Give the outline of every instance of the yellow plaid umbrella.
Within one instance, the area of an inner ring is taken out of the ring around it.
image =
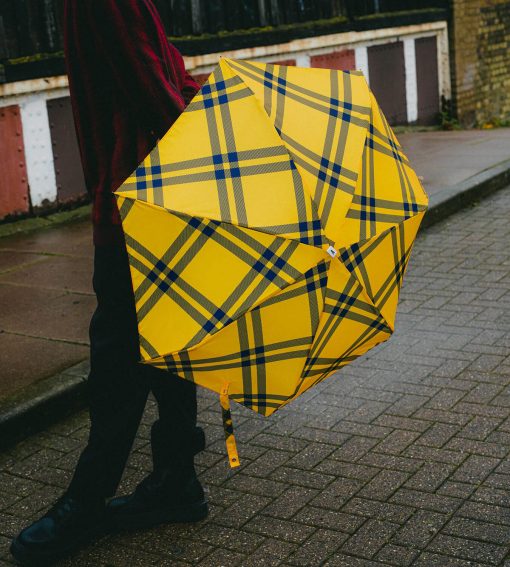
[[[254,62],[223,59],[192,102],[146,159],[116,192],[128,249],[138,318],[142,360],[220,393],[231,465],[238,465],[229,407],[230,398],[266,416],[392,335],[398,296],[411,248],[427,206],[426,195],[360,72],[297,68]]]

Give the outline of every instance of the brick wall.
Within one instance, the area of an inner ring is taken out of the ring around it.
[[[479,125],[499,121],[510,120],[510,0],[452,0],[452,85],[455,110],[460,121],[464,126]]]

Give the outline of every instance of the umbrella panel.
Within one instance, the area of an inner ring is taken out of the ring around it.
[[[229,397],[263,415],[269,415],[293,398],[301,386],[303,370],[323,311],[328,282],[329,261],[321,261],[301,278],[218,332],[212,340],[205,341],[193,348],[152,360],[151,364],[175,372],[180,376],[220,393],[225,383],[229,385]]]
[[[118,196],[119,209],[122,214],[136,305],[142,357],[145,361],[193,347],[205,340],[210,340],[222,328],[229,325],[246,312],[302,277],[304,273],[329,256],[321,249],[258,231],[216,221],[172,213],[163,208]]]
[[[305,187],[317,206],[323,229],[332,241],[337,242],[341,237],[341,222],[350,206],[358,177],[360,162],[368,129],[371,110],[369,93],[365,79],[360,72],[341,72],[323,69],[304,69],[247,61],[227,60],[223,63],[233,69],[264,106],[267,116],[274,125],[283,143],[291,155]]]

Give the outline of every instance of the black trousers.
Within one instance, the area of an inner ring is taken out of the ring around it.
[[[151,427],[151,441],[154,469],[167,469],[180,466],[204,448],[204,433],[196,425],[197,411],[196,386],[167,372],[139,363],[139,344],[134,300],[125,246],[97,247],[95,251],[93,284],[98,304],[90,325],[90,351],[91,369],[87,384],[91,427],[87,445],[80,457],[67,493],[78,498],[107,497],[114,495],[119,483],[144,410],[149,392],[152,391],[158,404],[159,418]]]

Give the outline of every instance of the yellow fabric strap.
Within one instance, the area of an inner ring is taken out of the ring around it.
[[[228,454],[230,465],[233,468],[240,466],[240,463],[233,430],[233,424],[230,407],[229,390],[229,385],[227,382],[222,388],[220,395],[220,402],[222,409],[223,424],[225,435],[227,452]]]

